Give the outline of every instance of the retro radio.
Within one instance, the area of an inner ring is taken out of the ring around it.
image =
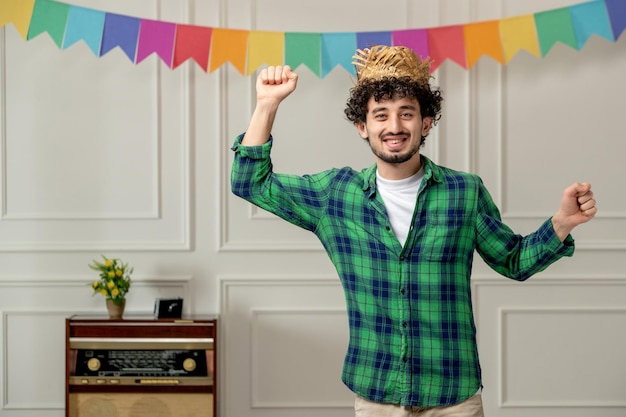
[[[139,318],[118,320],[74,316],[66,320],[66,417],[109,416],[132,417],[155,416],[164,417],[177,416],[215,417],[216,411],[216,382],[215,375],[217,318],[191,319],[169,319]]]

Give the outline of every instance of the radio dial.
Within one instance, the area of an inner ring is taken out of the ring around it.
[[[195,360],[191,358],[188,358],[183,361],[183,367],[185,371],[190,372],[194,370],[196,368],[196,364]]]
[[[99,359],[95,358],[91,358],[87,363],[88,368],[92,371],[96,371],[100,369],[101,364]]]

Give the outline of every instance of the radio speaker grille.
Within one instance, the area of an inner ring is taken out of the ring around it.
[[[213,395],[205,393],[131,393],[69,393],[69,417],[213,417]]]

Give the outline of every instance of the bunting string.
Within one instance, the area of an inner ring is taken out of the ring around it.
[[[294,68],[304,65],[322,79],[338,65],[354,75],[352,60],[355,50],[374,45],[406,46],[414,50],[422,58],[429,56],[433,62],[430,71],[435,71],[444,61],[449,60],[469,71],[484,55],[506,66],[519,51],[524,50],[539,58],[543,58],[559,42],[579,51],[593,34],[615,43],[626,28],[626,0],[595,0],[566,7],[502,19],[439,27],[370,32],[346,32],[318,33],[261,31],[199,26],[127,16],[50,0],[0,0],[0,28],[11,23],[24,40],[28,41],[44,33],[48,34],[60,50],[64,50],[80,41],[84,42],[97,58],[119,47],[133,64],[139,64],[154,53],[172,70],[191,59],[208,74],[229,63],[243,75],[250,75],[263,65],[289,65]]]

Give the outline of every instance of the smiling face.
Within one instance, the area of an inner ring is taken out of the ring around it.
[[[358,122],[354,124],[362,138],[367,140],[377,160],[378,170],[381,176],[388,179],[399,179],[406,178],[416,173],[420,167],[420,158],[419,149],[422,144],[422,138],[427,135],[432,126],[433,122],[431,117],[422,118],[419,104],[417,99],[407,97],[376,100],[371,96],[367,105],[366,122]]]

